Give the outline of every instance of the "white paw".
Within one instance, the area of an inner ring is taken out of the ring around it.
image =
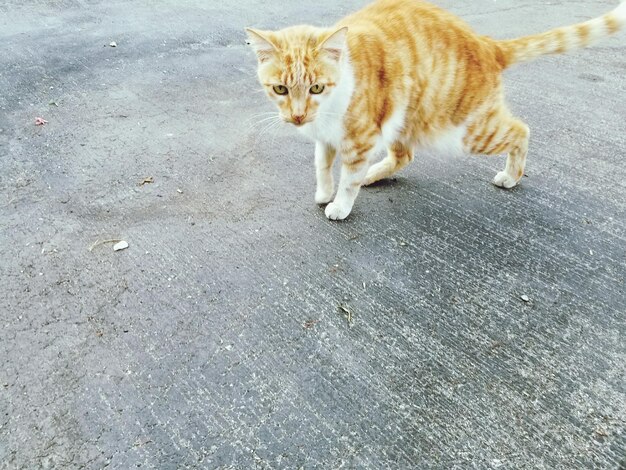
[[[515,179],[509,175],[504,171],[500,171],[495,177],[492,182],[496,186],[509,189],[514,187],[518,183]]]
[[[348,208],[341,206],[334,202],[331,202],[326,206],[325,213],[328,219],[335,220],[343,220],[349,215],[351,211],[351,207]]]
[[[315,202],[320,205],[329,203],[332,200],[333,194],[332,188],[330,191],[319,189],[318,188],[315,194]]]

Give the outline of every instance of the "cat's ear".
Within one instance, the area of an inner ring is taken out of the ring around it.
[[[247,43],[252,46],[256,53],[260,64],[270,59],[273,53],[277,51],[277,47],[270,40],[267,32],[263,32],[250,28],[246,28],[248,39]]]
[[[319,48],[323,50],[334,60],[339,61],[346,47],[346,38],[348,30],[348,27],[343,27],[329,35],[326,39],[323,40],[319,47]]]

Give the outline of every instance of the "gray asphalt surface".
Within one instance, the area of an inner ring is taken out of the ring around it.
[[[330,24],[366,2],[204,1],[2,0],[0,14],[0,469],[64,468],[395,468],[618,469],[626,453],[625,316],[626,232],[626,38],[624,34],[583,52],[544,59],[506,72],[511,108],[532,127],[529,161],[522,187],[506,192],[489,184],[504,158],[449,158],[420,153],[412,166],[391,181],[363,190],[348,221],[332,224],[314,203],[313,145],[288,127],[260,134],[249,115],[273,110],[256,83],[254,55],[244,44],[243,26],[275,28],[297,23]],[[616,4],[611,1],[438,0],[439,4],[466,18],[480,33],[502,38],[529,34],[599,15]],[[130,248],[114,253],[111,243],[92,245],[107,239],[126,239]],[[34,126],[36,116],[50,121],[44,126]]]

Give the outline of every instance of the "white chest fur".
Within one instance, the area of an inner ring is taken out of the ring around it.
[[[344,118],[352,97],[355,86],[354,72],[347,53],[342,57],[341,76],[336,87],[325,100],[320,103],[315,120],[299,128],[300,132],[306,136],[314,140],[330,144],[337,148],[340,144],[344,135]]]

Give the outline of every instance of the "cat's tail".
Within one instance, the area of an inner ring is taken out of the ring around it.
[[[495,41],[503,56],[502,61],[505,68],[515,63],[529,61],[543,55],[552,54],[558,54],[585,47],[618,31],[626,26],[626,0],[622,0],[619,6],[612,11],[602,16],[585,22],[570,26],[554,29],[547,32],[511,40]]]

